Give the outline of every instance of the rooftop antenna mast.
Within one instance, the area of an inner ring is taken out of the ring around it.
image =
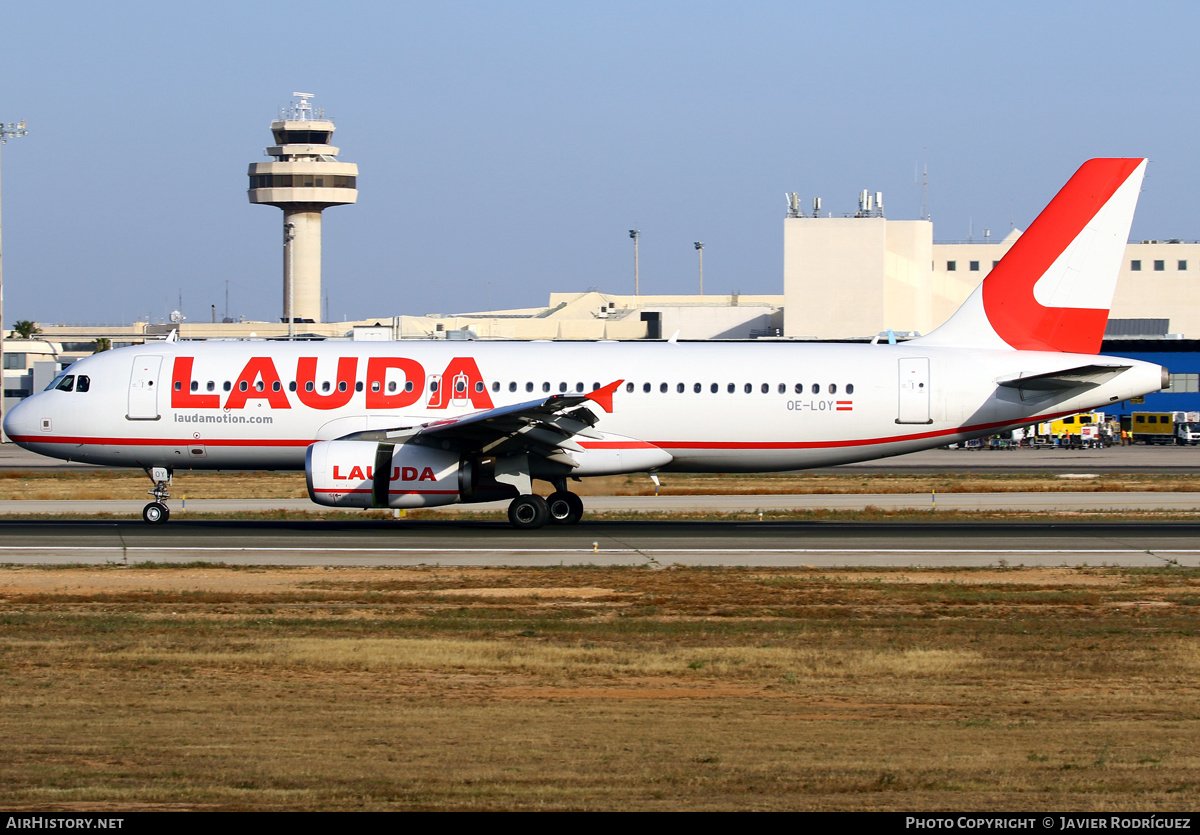
[[[924,165],[922,184],[922,211],[921,218],[926,221],[930,220],[928,209],[928,190],[927,161]]]

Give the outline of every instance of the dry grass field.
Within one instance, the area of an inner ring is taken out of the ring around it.
[[[0,793],[6,809],[600,809],[1189,810],[1200,804],[1200,635],[1200,572],[1185,569],[803,570],[719,569],[364,569],[113,566],[99,569],[0,567]]]
[[[1018,473],[857,474],[853,473],[715,474],[663,474],[660,492],[665,495],[816,494],[877,493],[1064,491],[1124,492],[1129,491],[1183,492],[1200,490],[1200,474],[1174,473],[1134,474],[1108,474],[1082,477],[1033,472]],[[66,500],[143,499],[151,483],[141,471],[115,470],[77,471],[0,471],[0,500]],[[246,472],[178,471],[171,495],[199,499],[224,498],[305,498],[307,494],[303,472]],[[647,476],[640,475],[590,478],[571,486],[580,495],[654,495],[655,487]]]

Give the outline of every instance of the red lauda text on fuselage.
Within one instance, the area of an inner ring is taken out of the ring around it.
[[[294,392],[283,382],[271,357],[252,357],[246,362],[222,405],[218,393],[200,393],[192,390],[194,356],[181,356],[174,359],[171,392],[171,407],[177,409],[243,409],[250,400],[265,400],[271,409],[291,409],[291,394],[302,407],[321,410],[337,409],[347,405],[356,392],[359,357],[338,357],[336,380],[326,393],[317,392],[317,357],[300,357],[297,362]],[[369,410],[392,410],[406,408],[419,402],[425,390],[426,371],[418,361],[404,357],[367,357],[364,385],[365,408]],[[476,409],[492,409],[493,404],[476,363],[472,357],[455,357],[448,364],[427,404],[427,409],[446,409],[451,405],[470,405]],[[389,370],[413,384],[410,391],[405,385],[390,393],[386,390]]]
[[[409,466],[400,467],[392,467],[390,481],[436,481],[437,478],[431,467],[424,467],[419,474],[417,468]],[[348,474],[343,474],[339,465],[334,464],[332,478],[336,480],[359,481],[373,481],[374,475],[373,468],[370,464],[365,467],[353,466]]]

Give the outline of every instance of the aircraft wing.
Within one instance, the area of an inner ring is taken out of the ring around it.
[[[996,381],[999,386],[1017,389],[1022,392],[1037,392],[1046,393],[1059,392],[1078,388],[1087,389],[1094,388],[1112,379],[1132,367],[1127,364],[1090,364],[1062,370],[1032,375],[1003,378]]]
[[[499,456],[520,450],[573,466],[578,466],[569,452],[583,450],[571,438],[577,435],[596,438],[603,437],[591,429],[600,419],[586,404],[595,403],[607,412],[612,412],[612,395],[623,379],[586,394],[553,395],[549,397],[472,413],[452,418],[390,429],[361,432],[346,436],[345,440],[374,440],[395,445],[409,443],[455,449],[465,454]]]

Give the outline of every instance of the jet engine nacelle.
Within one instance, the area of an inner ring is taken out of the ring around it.
[[[306,474],[309,496],[313,502],[327,506],[351,508],[415,508],[451,504],[475,495],[473,476],[476,468],[464,464],[457,453],[428,447],[403,444],[396,445],[371,441],[335,440],[314,443],[308,447],[306,458]]]

